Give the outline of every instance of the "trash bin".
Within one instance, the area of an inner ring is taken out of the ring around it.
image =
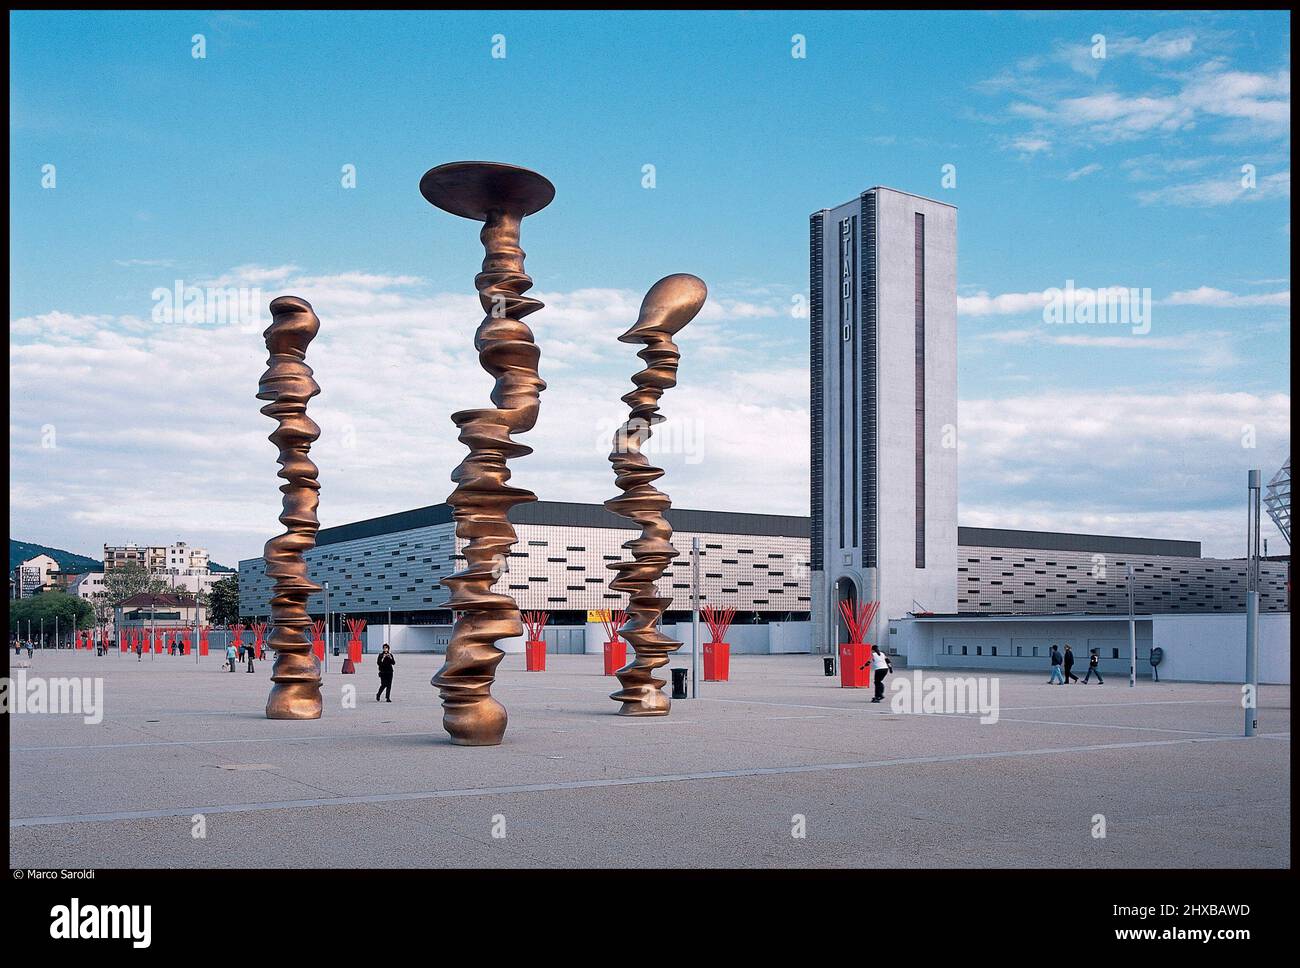
[[[824,672],[825,677],[834,677],[836,673],[835,666],[835,655],[823,656]]]
[[[341,646],[333,646],[333,655],[337,657],[341,652]]]
[[[688,699],[687,686],[686,686],[688,670],[685,668],[676,667],[671,670],[672,682],[672,688],[671,699]]]

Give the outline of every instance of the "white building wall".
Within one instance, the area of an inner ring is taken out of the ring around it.
[[[889,189],[877,189],[879,387],[878,391],[879,587],[883,620],[899,617],[913,611],[956,612],[957,505],[956,210],[948,205]],[[916,518],[915,405],[916,377],[915,214],[924,215],[925,350],[925,568],[916,568],[915,539]]]
[[[903,619],[891,622],[886,641],[914,667],[1049,672],[1050,645],[1071,645],[1075,654],[1075,672],[1082,676],[1087,669],[1089,649],[1098,648],[1102,675],[1127,681],[1130,666],[1127,618],[1105,617],[1072,618],[1064,616],[1014,620],[993,617],[950,620]],[[1164,653],[1159,670],[1160,680],[1239,683],[1245,680],[1245,614],[1198,614],[1138,616],[1136,624],[1138,678],[1151,680],[1150,649],[1160,647]],[[1290,684],[1290,613],[1276,612],[1260,614],[1260,682],[1267,684]]]
[[[1165,651],[1159,673],[1162,679],[1211,682],[1244,682],[1246,675],[1245,640],[1245,614],[1162,615],[1154,617],[1153,643]],[[1269,684],[1290,684],[1290,613],[1261,613],[1259,619],[1259,682]]]

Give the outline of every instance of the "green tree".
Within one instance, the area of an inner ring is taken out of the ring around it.
[[[9,627],[11,632],[26,635],[29,627],[34,635],[43,624],[46,634],[53,634],[57,617],[60,632],[92,628],[94,623],[94,609],[89,601],[60,591],[50,591],[11,602],[9,613]]]
[[[123,565],[106,571],[104,575],[103,591],[96,596],[102,596],[110,614],[119,602],[138,594],[161,594],[170,593],[172,589],[168,577],[151,574],[138,562],[131,561]]]
[[[237,574],[233,574],[214,583],[208,595],[209,617],[213,625],[227,625],[237,622],[239,617],[239,591]]]
[[[172,591],[168,579],[162,576],[150,574],[139,562],[130,561],[104,572],[103,589],[91,595],[91,599],[96,627],[106,630],[113,625],[116,606],[121,602],[137,594],[162,594]]]

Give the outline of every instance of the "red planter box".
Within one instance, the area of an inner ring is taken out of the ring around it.
[[[546,649],[545,642],[541,640],[531,640],[526,643],[526,671],[535,672],[545,671],[546,665]]]
[[[350,639],[348,643],[348,657],[354,664],[360,662],[362,658],[362,643],[360,639]]]
[[[729,662],[730,648],[727,642],[706,642],[703,647],[703,668],[705,681],[729,681]]]
[[[621,640],[605,642],[603,646],[604,668],[604,676],[613,676],[627,663],[627,643]]]
[[[325,642],[321,639],[315,639],[312,644],[313,646],[313,652],[316,658],[320,662],[324,662],[325,656]]]
[[[839,646],[839,658],[841,677],[842,688],[870,688],[872,679],[871,667],[872,647],[870,643],[846,643]]]

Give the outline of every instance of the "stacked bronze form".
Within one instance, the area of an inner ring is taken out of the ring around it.
[[[622,342],[646,344],[637,354],[647,366],[631,378],[636,388],[621,398],[630,408],[629,418],[615,434],[610,458],[622,495],[604,502],[607,509],[639,524],[642,534],[622,546],[632,552],[633,560],[608,565],[619,574],[609,585],[629,596],[625,622],[618,633],[634,647],[635,659],[616,673],[622,687],[610,697],[623,704],[618,713],[629,716],[661,716],[669,713],[670,701],[661,689],[666,683],[653,675],[681,645],[656,629],[660,618],[673,599],[659,596],[656,586],[672,558],[678,555],[671,542],[672,530],[664,514],[671,506],[669,496],[652,485],[664,471],[650,464],[640,448],[652,435],[652,426],[666,419],[659,413],[659,401],[665,389],[675,385],[680,352],[671,338],[700,312],[708,292],[701,279],[689,274],[674,274],[660,280],[648,291],[635,324],[619,338]]]
[[[269,438],[278,448],[279,476],[284,479],[281,520],[287,532],[267,541],[264,550],[267,577],[275,581],[270,604],[273,629],[268,645],[278,653],[271,677],[274,684],[265,707],[268,719],[317,719],[322,711],[320,668],[307,633],[312,623],[307,610],[308,597],[322,588],[309,580],[304,553],[314,547],[319,526],[317,511],[319,499],[318,469],[308,456],[311,444],[319,437],[320,428],[306,413],[308,399],[321,392],[305,359],[307,347],[319,331],[319,320],[309,303],[297,297],[281,296],[270,303],[273,321],[263,334],[269,354],[268,366],[259,383],[257,399],[270,401],[260,411],[279,423]]]
[[[462,411],[451,415],[470,453],[451,475],[457,485],[449,497],[458,538],[465,539],[465,567],[441,581],[451,590],[448,606],[457,616],[444,664],[431,681],[440,691],[444,708],[443,725],[455,745],[499,745],[507,725],[506,709],[490,694],[496,668],[504,654],[496,645],[500,639],[522,635],[521,612],[512,596],[492,591],[518,538],[507,516],[510,506],[537,499],[531,491],[509,485],[508,458],[529,455],[532,449],[511,439],[511,435],[531,429],[537,420],[540,391],[546,388],[537,371],[539,350],[522,318],[543,306],[538,300],[523,295],[533,284],[523,270],[525,252],[519,247],[521,218],[545,207],[554,196],[554,187],[540,174],[512,166],[480,162],[458,162],[433,168],[421,179],[421,192],[430,203],[453,214],[485,222],[479,236],[487,254],[475,283],[485,315],[474,339],[482,367],[496,379],[491,398],[494,408]]]

